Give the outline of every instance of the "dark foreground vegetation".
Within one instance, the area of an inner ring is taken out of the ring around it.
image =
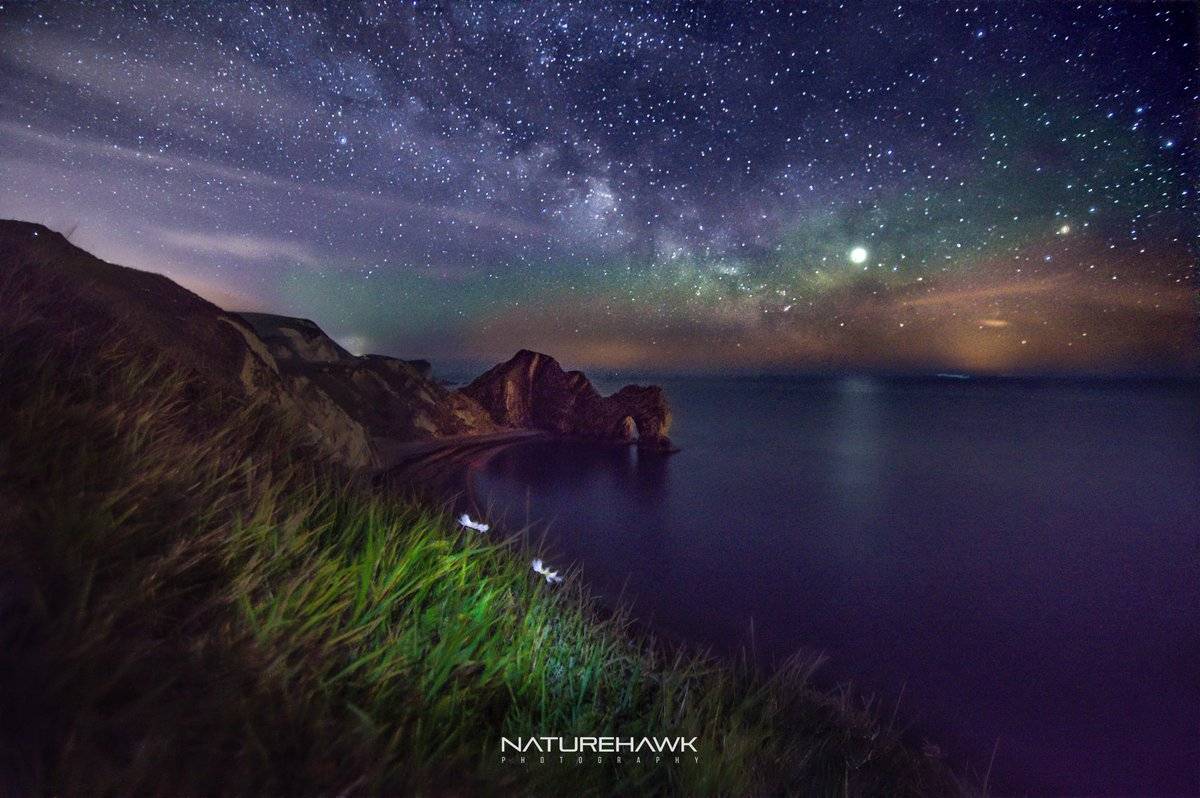
[[[64,795],[329,794],[681,794],[928,795],[958,791],[943,770],[844,700],[811,689],[802,664],[789,664],[770,675],[664,647],[631,632],[624,618],[598,614],[575,578],[555,588],[533,574],[522,546],[460,532],[437,510],[379,493],[349,472],[320,463],[279,408],[223,396],[178,363],[149,356],[116,328],[78,322],[34,276],[17,271],[0,279],[0,530],[0,781],[19,793]],[[699,764],[501,765],[500,736],[545,735],[696,736]]]

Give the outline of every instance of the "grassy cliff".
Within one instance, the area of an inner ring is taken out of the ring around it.
[[[934,794],[956,790],[940,769],[845,704],[810,689],[798,664],[764,677],[745,667],[663,648],[630,632],[624,620],[597,613],[576,578],[554,588],[532,573],[522,547],[460,532],[440,512],[373,491],[350,472],[324,463],[278,405],[224,395],[199,376],[132,344],[119,325],[68,324],[57,296],[18,274],[7,279],[0,323],[0,637],[0,781],[32,794],[643,794]],[[699,737],[700,763],[506,766],[499,761],[499,737],[537,734]]]

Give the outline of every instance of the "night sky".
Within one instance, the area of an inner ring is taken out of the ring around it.
[[[551,353],[572,366],[675,370],[915,369],[984,372],[1155,372],[1196,368],[1197,6],[1190,3],[1069,4],[1047,3],[551,3],[112,4],[0,3],[0,216],[46,223],[107,260],[164,273],[223,306],[311,317],[351,349],[439,360],[499,360],[523,345]]]

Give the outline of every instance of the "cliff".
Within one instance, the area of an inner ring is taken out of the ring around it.
[[[498,432],[498,428],[484,409],[463,395],[448,390],[432,378],[429,364],[424,361],[408,361],[380,355],[354,356],[338,345],[314,323],[308,320],[262,313],[243,313],[239,316],[250,325],[267,346],[281,372],[298,394],[326,397],[365,428],[381,458],[386,462],[398,444],[445,437]]]
[[[346,469],[327,468],[284,418],[259,402],[319,402],[329,417],[306,419],[316,430],[333,421],[365,436],[371,419],[356,419],[319,382],[378,365],[349,356],[302,319],[256,318],[252,326],[158,277],[100,263],[41,228],[0,223],[0,682],[0,794],[93,795],[558,794],[565,780],[586,794],[687,793],[689,783],[728,795],[788,793],[920,796],[944,794],[934,760],[900,746],[898,737],[808,686],[803,663],[764,681],[754,671],[669,647],[602,612],[575,573],[554,587],[532,572],[525,544],[463,531],[443,511],[381,489],[387,480],[347,478]],[[600,728],[654,728],[664,716],[708,740],[727,741],[740,758],[705,770],[608,768],[515,768],[481,755],[475,739],[509,728],[556,728],[565,704]],[[463,450],[424,459],[431,469]],[[485,446],[490,435],[473,435],[464,448]],[[299,379],[309,380],[312,396],[294,393]],[[585,381],[576,374],[567,383],[585,396]]]
[[[640,443],[661,451],[669,448],[670,412],[660,388],[628,386],[609,398],[601,397],[581,372],[564,372],[552,358],[526,351],[489,371],[462,391],[450,391],[432,378],[429,362],[374,355],[355,356],[336,343],[313,321],[269,314],[229,312],[197,296],[166,277],[103,262],[41,225],[0,219],[0,293],[4,296],[13,334],[21,334],[34,347],[54,346],[54,356],[93,358],[99,364],[117,347],[122,355],[166,363],[187,377],[195,393],[232,411],[256,403],[267,403],[291,418],[301,435],[325,458],[357,469],[391,465],[401,449],[416,442],[495,433],[517,427],[606,440],[631,440],[636,428]]]
[[[310,321],[258,314],[229,313],[162,276],[107,263],[70,244],[64,237],[38,224],[0,220],[0,286],[22,334],[39,346],[57,346],[58,355],[103,360],[115,346],[121,355],[163,362],[187,377],[198,397],[227,406],[229,412],[256,402],[274,406],[295,423],[301,435],[327,459],[355,468],[387,466],[391,449],[399,442],[496,431],[488,415],[478,406],[435,383],[421,366],[379,356],[356,357],[345,351]]]
[[[639,446],[655,451],[672,451],[672,446],[667,434],[671,424],[671,412],[664,393],[659,386],[626,386],[608,397],[602,397],[584,374],[578,371],[565,372],[553,357],[522,349],[510,360],[496,366],[462,389],[462,393],[482,406],[498,425],[539,429],[557,434],[609,441],[637,441]]]

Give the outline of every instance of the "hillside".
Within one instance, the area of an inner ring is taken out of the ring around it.
[[[40,227],[6,223],[0,234],[0,417],[5,420],[0,456],[0,734],[0,788],[17,795],[224,795],[563,794],[724,794],[926,795],[955,793],[958,787],[938,762],[918,753],[849,699],[810,689],[806,662],[789,662],[770,675],[634,635],[625,616],[598,613],[575,572],[553,586],[529,568],[533,553],[519,542],[463,531],[437,510],[380,492],[345,464],[374,454],[371,417],[351,415],[362,394],[336,396],[321,386],[326,377],[374,387],[375,368],[395,369],[400,390],[431,390],[417,368],[351,359],[295,320],[241,321],[162,278],[102,263]],[[499,759],[499,737],[547,735],[695,736],[702,756],[695,762],[516,765]],[[303,364],[289,360],[286,328],[305,337]]]
[[[546,386],[566,392],[565,374],[552,357],[523,351],[475,381],[467,391],[450,391],[433,378],[429,362],[376,355],[352,356],[311,320],[261,313],[239,313],[222,310],[163,276],[107,263],[70,244],[64,237],[40,225],[0,219],[0,284],[37,298],[35,315],[43,333],[52,337],[89,339],[119,330],[125,347],[183,370],[209,393],[235,403],[266,402],[296,421],[306,439],[328,459],[353,468],[383,468],[393,464],[407,443],[474,435],[493,435],[506,429],[526,428],[599,439],[632,440],[635,417],[644,443],[656,442],[663,449],[671,414],[660,389],[629,386],[610,399],[602,399],[581,372],[571,372],[570,394],[554,410],[559,420],[548,425],[543,417],[506,413],[492,399],[497,396],[526,405],[545,406]],[[536,381],[516,382],[510,376],[528,370],[525,360],[534,355],[539,365]],[[489,390],[481,387],[493,380],[510,383]]]
[[[455,436],[492,434],[500,430],[483,408],[462,393],[448,390],[433,379],[427,361],[407,361],[381,355],[354,356],[347,352],[311,321],[275,315],[243,313],[238,315],[264,341],[281,374],[297,396],[314,396],[314,403],[330,401],[366,430],[381,466],[392,462],[397,444]]]

